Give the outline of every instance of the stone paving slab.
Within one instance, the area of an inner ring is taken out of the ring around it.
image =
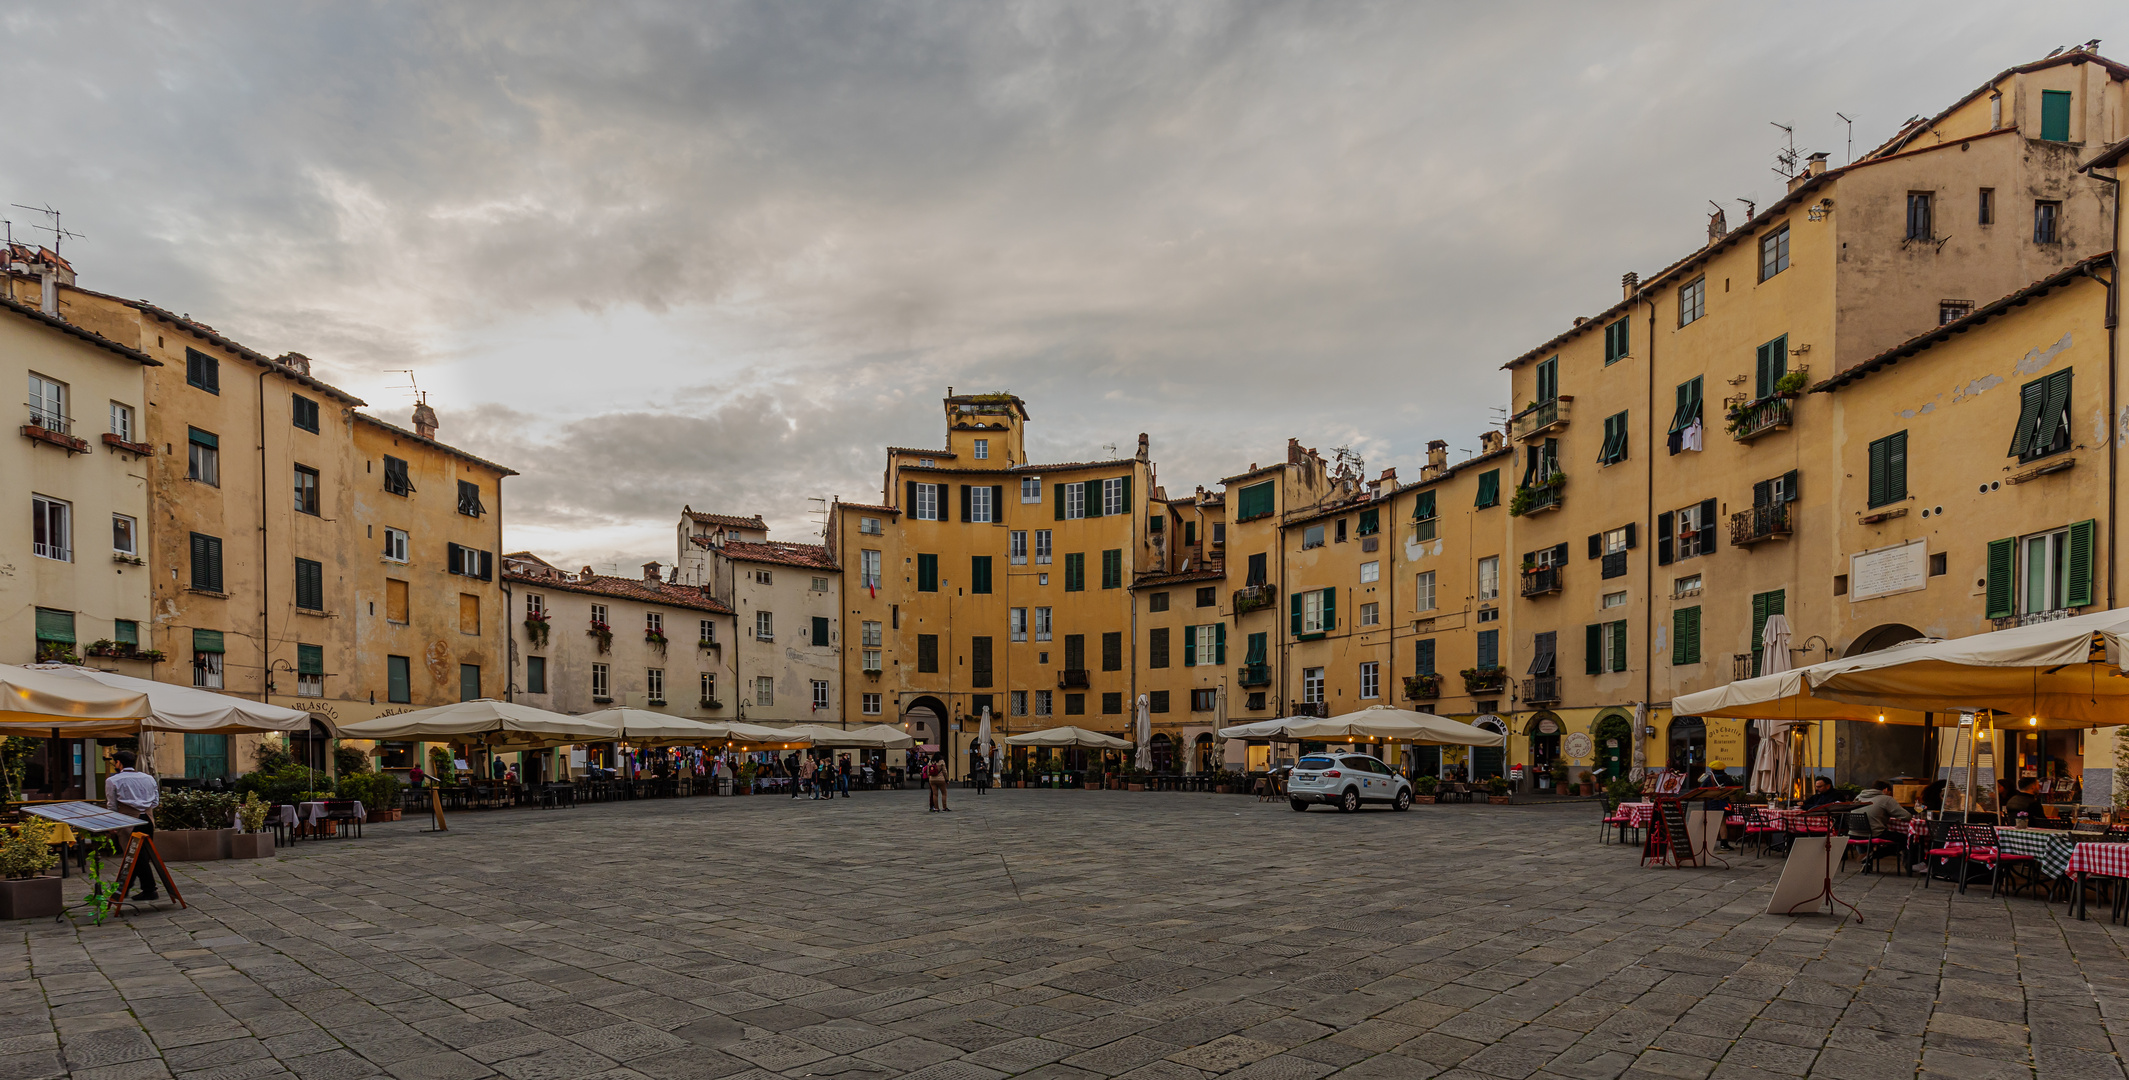
[[[2121,1078],[2129,1024],[2128,928],[2068,919],[2061,905],[1953,892],[1899,876],[1845,875],[1836,888],[1865,918],[1762,914],[1779,864],[1740,852],[1721,870],[1640,869],[1636,850],[1600,843],[1584,807],[1431,806],[1343,815],[1225,795],[957,789],[953,814],[927,814],[921,791],[864,793],[822,804],[770,798],[668,800],[455,815],[449,834],[420,834],[416,822],[370,825],[365,839],[298,844],[271,860],[177,865],[191,909],[159,908],[93,927],[82,921],[8,924],[0,951],[0,1076],[481,1080],[864,1078],[1201,1080],[1612,1080],[1616,1078]]]

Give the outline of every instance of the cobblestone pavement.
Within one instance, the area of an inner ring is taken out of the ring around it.
[[[367,839],[299,845],[272,861],[179,865],[191,910],[156,910],[101,926],[9,923],[0,986],[0,1078],[29,1077],[575,1078],[806,1077],[1458,1078],[1597,1077],[2123,1077],[2118,1041],[2129,1037],[2128,930],[2066,919],[2059,904],[1954,895],[1898,876],[1847,877],[1839,890],[1868,920],[1761,915],[1776,866],[1742,855],[1730,870],[1640,870],[1633,850],[1597,843],[1593,807],[1430,806],[1349,816],[1209,794],[955,790],[955,813],[927,814],[922,792],[867,793],[823,805],[780,798],[696,799],[456,815],[449,835],[419,835],[415,821],[370,827]]]

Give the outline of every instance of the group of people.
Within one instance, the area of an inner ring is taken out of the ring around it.
[[[815,756],[794,751],[785,758],[783,764],[788,775],[793,778],[792,799],[808,797],[814,800],[833,799],[839,791],[843,798],[848,798],[852,766],[850,756],[845,754],[834,760],[817,760]]]

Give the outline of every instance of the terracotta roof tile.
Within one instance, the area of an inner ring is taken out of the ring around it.
[[[552,590],[602,596],[691,609],[720,614],[732,614],[731,609],[700,587],[639,580],[612,576],[594,575],[587,580],[581,577],[570,579],[504,571],[504,580]]]
[[[718,548],[729,557],[738,560],[781,564],[827,570],[839,570],[827,548],[821,545],[769,542],[727,541]]]
[[[358,411],[353,414],[356,419],[390,431],[403,438],[407,438],[475,464],[494,470],[503,476],[520,476],[516,471],[473,455],[465,451],[431,438],[428,438],[375,417]]]
[[[759,514],[748,517],[697,512],[685,510],[686,516],[694,521],[767,531],[767,526]]]
[[[1132,583],[1133,589],[1179,584],[1221,580],[1226,576],[1223,568],[1207,569],[1161,574],[1149,574],[1138,576]]]
[[[63,319],[45,314],[38,308],[0,296],[0,307],[14,312],[34,322],[39,322],[59,331],[147,366],[162,366],[161,362],[142,352],[70,323]]]

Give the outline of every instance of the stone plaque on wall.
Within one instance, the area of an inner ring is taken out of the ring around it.
[[[1853,602],[1924,589],[1928,574],[1928,554],[1926,540],[1915,540],[1901,544],[1852,555],[1848,598]]]

